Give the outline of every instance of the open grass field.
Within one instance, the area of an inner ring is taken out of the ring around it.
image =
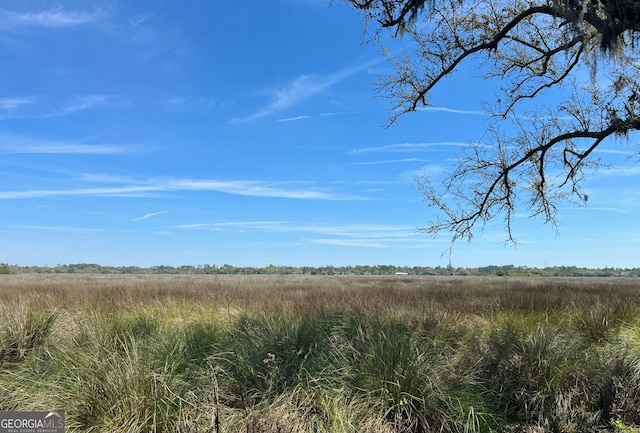
[[[629,278],[518,278],[363,276],[17,275],[2,275],[0,279],[0,410],[66,410],[67,432],[244,432],[372,432],[633,432],[640,423],[640,280]]]

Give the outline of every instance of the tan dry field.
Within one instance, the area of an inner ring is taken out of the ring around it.
[[[53,275],[0,275],[0,410],[65,410],[68,432],[120,433],[179,432],[305,433],[562,432],[635,431],[640,424],[640,280],[629,278],[439,277],[423,276],[193,275]]]
[[[22,302],[55,308],[110,307],[116,309],[170,303],[190,303],[237,307],[265,311],[299,311],[318,309],[333,311],[441,311],[482,315],[508,311],[553,311],[594,306],[640,307],[640,280],[634,278],[538,277],[464,277],[394,276],[230,275],[95,275],[51,274],[37,275],[0,275],[0,304],[7,305]]]

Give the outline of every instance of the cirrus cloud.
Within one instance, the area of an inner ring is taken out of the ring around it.
[[[37,12],[17,12],[4,10],[0,10],[0,28],[13,28],[26,26],[56,28],[77,26],[91,23],[97,20],[103,13],[99,10],[94,12],[74,11],[67,11],[60,9],[51,9]]]

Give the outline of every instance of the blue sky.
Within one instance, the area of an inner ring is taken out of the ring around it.
[[[0,262],[23,265],[50,265],[81,262],[120,265],[232,264],[237,266],[382,264],[443,266],[449,263],[447,235],[434,239],[416,232],[433,217],[416,188],[415,176],[427,173],[437,178],[450,169],[463,144],[481,138],[488,122],[481,101],[492,96],[491,86],[477,76],[473,63],[433,94],[434,108],[403,116],[392,128],[384,129],[392,102],[376,95],[373,83],[392,70],[379,45],[363,44],[363,24],[357,12],[338,2],[314,0],[283,0],[242,2],[141,0],[81,0],[74,1],[6,0],[0,7],[0,181]],[[609,141],[600,153],[616,164],[590,177],[584,188],[590,198],[587,208],[561,207],[559,232],[523,215],[516,219],[517,248],[503,245],[505,235],[500,220],[490,224],[471,244],[456,244],[451,260],[454,266],[481,266],[491,264],[640,267],[639,171],[632,147]],[[390,41],[391,51],[399,53],[405,41]]]

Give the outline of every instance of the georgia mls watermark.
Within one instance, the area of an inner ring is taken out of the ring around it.
[[[0,412],[0,433],[64,433],[65,429],[64,411],[54,411],[50,412]]]

